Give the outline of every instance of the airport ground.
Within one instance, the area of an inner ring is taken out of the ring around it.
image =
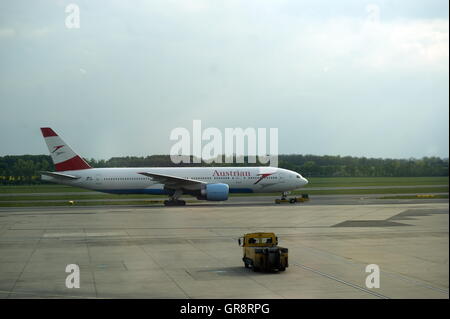
[[[202,202],[190,199],[186,207],[163,207],[160,198],[105,195],[68,187],[51,185],[0,187],[0,218],[0,298],[339,298],[449,298],[448,178],[317,179],[306,189],[293,194],[310,193],[310,201],[302,203],[276,205],[273,200],[279,195],[247,196],[234,196],[224,203]],[[252,231],[270,231],[278,234],[280,245],[289,248],[290,265],[284,273],[262,273],[243,268],[242,249],[237,242],[238,237]],[[68,289],[65,284],[67,264],[77,264],[80,268],[80,288]],[[366,268],[371,263],[380,267],[380,288],[368,288]],[[73,205],[67,202],[71,199],[75,200]]]
[[[353,195],[330,195],[326,196],[312,196],[308,203],[279,205],[273,204],[273,197],[235,197],[225,204],[209,203],[190,204],[185,207],[142,206],[30,207],[0,208],[0,298],[346,298],[449,298],[448,288],[449,276],[448,199],[383,199]],[[273,273],[254,272],[242,266],[242,248],[238,246],[237,239],[245,233],[254,231],[273,231],[279,236],[281,246],[289,248],[290,265],[285,272]],[[68,275],[65,271],[68,264],[77,264],[80,268],[80,288],[66,289],[65,280]],[[380,288],[366,288],[366,267],[371,263],[380,267]]]
[[[338,199],[354,196],[358,198],[381,198],[392,197],[405,199],[412,198],[419,194],[432,195],[438,198],[448,198],[448,177],[384,177],[380,178],[310,178],[310,184],[298,191],[292,192],[291,196],[299,196],[303,193],[307,193],[312,196],[321,195],[334,196]],[[73,187],[50,184],[42,185],[20,186],[0,186],[0,207],[48,206],[66,206],[75,205],[79,206],[108,205],[141,205],[146,206],[159,203],[167,197],[142,195],[118,195],[106,194]],[[244,202],[248,197],[257,196],[271,196],[272,200],[281,194],[232,194],[233,201],[240,200],[235,198],[244,197]],[[191,197],[187,197],[191,204],[198,202]]]

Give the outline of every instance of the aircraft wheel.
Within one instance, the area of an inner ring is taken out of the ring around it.
[[[164,203],[165,206],[185,206],[186,204],[187,203],[183,200],[165,200]]]

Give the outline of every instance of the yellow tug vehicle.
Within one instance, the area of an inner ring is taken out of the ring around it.
[[[309,195],[307,194],[302,194],[301,197],[295,197],[289,198],[283,197],[280,199],[275,199],[275,203],[277,204],[288,203],[294,204],[292,203],[299,203],[309,201]]]
[[[256,232],[258,233],[249,233],[240,238],[239,239],[239,244],[243,249],[243,261],[246,268],[251,268],[255,271],[284,271],[288,266],[288,248],[278,247],[278,239],[274,233]]]

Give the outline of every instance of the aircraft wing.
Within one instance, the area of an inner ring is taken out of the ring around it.
[[[56,178],[67,179],[71,180],[75,179],[79,179],[81,177],[79,177],[72,175],[55,172],[43,171],[39,172],[43,175],[44,175]]]
[[[145,172],[141,172],[137,174],[140,174],[149,177],[153,180],[165,185],[166,187],[175,189],[182,188],[198,188],[202,185],[207,183],[204,183],[206,182],[189,179],[168,175],[160,174]]]

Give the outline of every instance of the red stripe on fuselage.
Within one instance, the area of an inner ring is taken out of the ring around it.
[[[57,134],[50,128],[41,128],[41,131],[44,137],[57,136]]]
[[[264,174],[259,174],[257,175],[261,176],[254,184],[254,185],[258,183],[263,179],[274,174],[275,173],[262,173]]]
[[[55,164],[55,167],[56,171],[79,170],[86,169],[90,169],[91,167],[89,164],[84,161],[79,155],[76,156],[70,159],[57,164]]]

